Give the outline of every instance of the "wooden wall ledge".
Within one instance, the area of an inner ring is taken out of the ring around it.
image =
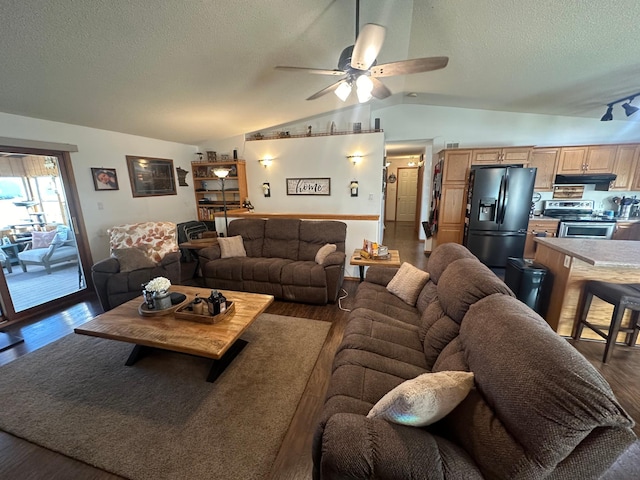
[[[324,220],[341,220],[378,221],[381,217],[378,215],[346,214],[327,214],[305,213],[273,213],[249,212],[245,209],[227,210],[227,216],[237,218],[280,218],[301,219]],[[224,216],[224,212],[216,212],[215,216],[219,218]]]

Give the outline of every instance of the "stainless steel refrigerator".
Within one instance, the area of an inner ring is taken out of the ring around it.
[[[471,169],[469,179],[465,225],[464,245],[485,264],[490,267],[506,267],[507,257],[522,257],[525,243],[536,172],[537,168],[501,167],[480,167]]]

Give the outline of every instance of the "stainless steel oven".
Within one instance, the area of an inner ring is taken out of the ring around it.
[[[594,205],[594,201],[590,200],[549,200],[545,202],[544,215],[560,219],[558,231],[558,237],[567,238],[611,239],[616,228],[616,222],[608,217],[595,215],[593,209]]]
[[[611,239],[616,227],[616,222],[609,222],[577,221],[560,221],[559,228],[558,237],[563,238],[579,238],[602,239]]]

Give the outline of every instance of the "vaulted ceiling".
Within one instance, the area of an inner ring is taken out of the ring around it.
[[[343,48],[355,42],[355,0],[165,0],[157,2],[146,0],[7,0],[0,4],[0,111],[10,113],[191,144],[210,139],[221,139],[333,111],[346,106],[332,93],[310,102],[304,99],[335,81],[334,77],[275,71],[276,64],[333,69]],[[640,3],[636,0],[540,0],[532,3],[509,0],[361,0],[360,23],[379,23],[388,29],[377,63],[429,56],[451,57],[445,70],[383,79],[394,95],[383,101],[373,100],[373,108],[401,103],[414,103],[521,112],[600,118],[609,102],[640,91]],[[619,105],[614,111],[615,120],[626,119]]]

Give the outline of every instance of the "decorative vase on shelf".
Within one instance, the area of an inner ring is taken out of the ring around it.
[[[154,305],[156,310],[163,310],[171,307],[172,305],[170,293],[167,291],[161,291],[159,292],[154,292],[153,296],[154,300]]]

